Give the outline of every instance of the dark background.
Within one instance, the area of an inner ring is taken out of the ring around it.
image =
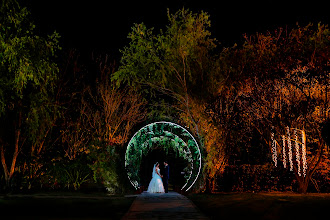
[[[149,27],[155,27],[156,30],[165,28],[168,23],[167,18],[167,9],[174,13],[183,7],[197,13],[202,10],[209,13],[212,26],[211,31],[214,37],[218,39],[222,46],[230,46],[236,43],[241,43],[243,33],[251,34],[271,30],[277,27],[295,26],[297,22],[302,26],[311,22],[316,23],[320,22],[329,24],[328,8],[327,1],[323,0],[304,1],[288,0],[266,0],[260,1],[250,0],[235,0],[231,1],[209,0],[191,1],[193,0],[147,1],[143,0],[127,1],[95,0],[91,1],[71,0],[26,0],[25,3],[32,13],[33,18],[39,31],[45,34],[50,34],[55,30],[62,36],[61,43],[63,48],[74,48],[78,49],[82,52],[97,52],[106,53],[116,58],[120,57],[119,49],[123,48],[128,42],[127,36],[134,23],[139,23],[143,22]]]

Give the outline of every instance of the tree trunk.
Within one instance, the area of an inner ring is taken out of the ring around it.
[[[18,125],[15,132],[15,140],[14,149],[11,165],[9,170],[6,162],[4,145],[2,145],[0,150],[1,152],[1,164],[2,164],[5,176],[6,186],[8,188],[10,187],[10,183],[14,173],[17,159],[19,151],[19,143],[21,132],[21,130],[22,114],[20,110],[18,117]]]
[[[1,161],[3,168],[5,176],[6,184],[7,185],[8,185],[9,175],[8,169],[5,161],[4,151],[4,147],[2,145],[1,148]]]
[[[19,143],[21,131],[20,129],[20,125],[21,123],[19,122],[19,128],[17,128],[15,134],[16,132],[15,137],[15,147],[12,160],[9,176],[9,178],[12,178],[13,175],[15,170],[16,161],[18,156],[19,148]],[[21,120],[21,113],[20,116],[19,120],[20,122]]]
[[[297,178],[298,182],[297,180],[298,184],[298,192],[301,193],[305,194],[307,191],[310,180],[310,178],[309,177],[303,178],[303,177],[301,178]]]
[[[317,153],[314,157],[312,161],[317,160],[313,165],[313,162],[309,165],[306,176],[304,177],[299,177],[297,174],[297,172],[295,172],[297,181],[298,183],[298,192],[301,193],[306,193],[308,188],[309,183],[314,173],[318,167],[322,159],[322,157],[324,153],[324,147],[325,149],[324,141],[321,140],[319,144],[319,153]]]
[[[1,146],[1,161],[3,168],[5,176],[6,186],[9,187],[10,187],[10,183],[15,170],[16,162],[18,154],[18,143],[15,143],[15,149],[13,154],[12,161],[10,169],[10,171],[7,166],[6,161],[5,155],[4,148],[5,147]],[[15,138],[19,138],[20,132],[17,132],[17,137]]]

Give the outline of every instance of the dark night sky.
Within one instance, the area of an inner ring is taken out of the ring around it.
[[[204,11],[209,12],[212,26],[211,32],[223,45],[229,46],[236,42],[239,43],[244,33],[250,33],[261,32],[274,29],[275,27],[288,25],[293,27],[297,21],[300,25],[304,25],[310,22],[316,23],[320,22],[329,24],[328,7],[325,0],[302,1],[290,0],[265,0],[261,1],[247,0],[234,0],[230,1],[210,0],[188,1],[190,0],[164,1],[145,1],[141,0],[131,1],[92,0],[87,1],[77,0],[28,0],[28,7],[32,12],[34,21],[41,32],[48,33],[52,33],[55,29],[62,37],[61,42],[64,47],[72,47],[77,48],[82,51],[94,51],[111,54],[116,57],[119,55],[118,50],[128,43],[127,36],[133,24],[144,22],[148,27],[163,28],[167,25],[167,7],[173,13],[183,7],[188,8],[194,12]]]

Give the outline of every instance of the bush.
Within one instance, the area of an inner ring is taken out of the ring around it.
[[[226,166],[223,174],[219,175],[217,179],[218,191],[227,191],[250,192],[254,192],[285,191],[292,191],[297,187],[293,180],[294,180],[294,174],[286,169],[279,169],[268,163],[264,165],[252,165],[248,164],[238,165],[230,165]]]
[[[91,145],[90,150],[89,156],[90,162],[89,166],[93,173],[93,178],[96,183],[100,183],[105,186],[108,192],[112,194],[120,194],[126,191],[125,182],[127,178],[125,169],[124,168],[124,163],[121,159],[120,154],[120,147],[115,145],[108,145],[104,143],[100,145],[103,147],[98,147],[94,145]]]
[[[74,160],[65,161],[61,160],[54,162],[50,165],[49,165],[47,174],[42,180],[43,185],[47,188],[54,189],[63,189],[72,190],[72,189],[76,191],[80,189],[82,184],[90,181],[92,176],[92,170],[88,167],[86,157],[82,156]]]

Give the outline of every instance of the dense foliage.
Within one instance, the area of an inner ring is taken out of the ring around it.
[[[270,147],[270,132],[275,133],[277,140],[281,144],[281,137],[285,132],[286,127],[301,129],[306,132],[309,159],[307,160],[308,168],[306,177],[300,177],[295,169],[296,178],[299,184],[299,191],[306,192],[309,180],[319,165],[326,149],[325,136],[322,135],[322,129],[329,120],[329,56],[330,33],[327,26],[320,24],[316,26],[310,25],[289,30],[278,29],[273,32],[247,37],[244,44],[241,48],[235,47],[223,52],[220,57],[221,66],[227,67],[221,70],[228,77],[220,89],[215,110],[217,119],[220,123],[227,122],[232,126],[231,132],[234,136],[234,144],[245,148],[251,146],[251,139],[255,131],[261,140],[261,144]]]
[[[35,33],[35,26],[29,19],[30,14],[26,8],[21,8],[16,1],[8,0],[3,0],[0,6],[0,116],[1,125],[0,140],[1,161],[4,172],[4,177],[8,188],[12,184],[11,181],[15,171],[18,154],[31,155],[21,160],[26,160],[27,165],[21,169],[26,169],[26,172],[31,169],[37,169],[34,165],[43,151],[46,138],[52,128],[54,122],[59,114],[57,104],[54,99],[54,90],[58,72],[59,70],[57,65],[54,61],[56,51],[60,49],[58,42],[59,35],[55,32],[47,37],[40,36]],[[29,175],[35,175],[31,173]]]
[[[94,54],[89,58],[81,58],[78,51],[72,50],[64,51],[59,58],[59,35],[55,32],[49,36],[44,36],[36,31],[27,8],[21,6],[14,0],[5,0],[0,3],[0,116],[1,190],[63,189],[76,190],[90,187],[105,188],[112,193],[121,193],[131,189],[125,168],[125,154],[128,142],[135,132],[148,123],[163,120],[182,125],[193,135],[199,144],[202,157],[202,172],[194,187],[194,191],[269,191],[273,190],[290,191],[329,191],[329,162],[328,154],[330,127],[329,111],[330,59],[330,32],[327,25],[322,24],[280,28],[267,32],[244,36],[244,42],[227,48],[221,47],[209,30],[211,25],[209,16],[206,12],[194,13],[184,8],[173,14],[168,13],[168,24],[162,31],[147,27],[143,24],[135,24],[128,35],[129,43],[121,50],[122,56],[118,67],[106,56],[98,56]],[[297,169],[291,172],[283,167],[280,156],[277,168],[272,164],[271,133],[278,143],[277,154],[282,155],[281,139],[288,127],[305,131],[307,140],[307,160],[308,168],[305,176],[298,175]],[[139,137],[145,155],[155,146],[165,149],[176,149],[180,157],[189,164],[196,155],[185,154],[177,145],[186,146],[172,133],[168,138],[162,130],[163,134],[148,140],[149,135],[142,132]],[[133,168],[132,175],[137,175],[141,157],[132,153]]]

